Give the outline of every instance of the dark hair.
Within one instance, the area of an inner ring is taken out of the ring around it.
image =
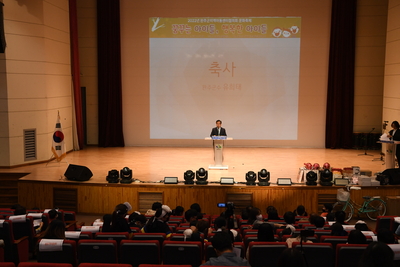
[[[324,206],[324,208],[328,211],[326,212],[331,213],[333,209],[333,205],[329,203],[325,203]]]
[[[348,236],[348,244],[367,244],[367,240],[364,234],[359,230],[356,229],[351,231],[350,232]]]
[[[314,218],[314,224],[316,227],[317,228],[323,228],[325,224],[325,219],[323,217],[319,216],[318,216]]]
[[[207,228],[209,228],[209,224],[208,221],[204,220],[198,220],[196,224],[196,227],[198,231],[202,233],[206,233]]]
[[[191,218],[195,217],[197,220],[197,216],[198,212],[194,209],[190,209],[186,211],[185,214],[185,218],[187,222],[190,222]]]
[[[394,244],[395,242],[395,237],[394,235],[390,230],[385,228],[382,228],[377,231],[377,240],[384,243],[389,244]]]
[[[194,203],[190,206],[190,210],[191,209],[197,210],[196,211],[201,213],[201,208],[199,204],[198,203]]]
[[[248,211],[248,224],[253,224],[257,219],[257,215],[261,214],[260,213],[260,210],[256,208],[253,208]]]
[[[299,205],[294,212],[296,214],[294,215],[301,216],[307,216],[307,214],[305,210],[305,207],[303,205]]]
[[[266,211],[268,216],[268,220],[280,220],[280,217],[278,216],[278,212],[276,208],[273,206],[268,206],[266,209]]]
[[[151,209],[155,211],[156,210],[161,208],[162,207],[162,203],[158,202],[154,202],[152,205],[152,208]]]
[[[391,123],[395,126],[396,126],[397,129],[400,128],[399,122],[398,121],[394,121]]]
[[[111,229],[112,229],[116,228],[118,224],[117,221],[119,217],[122,218],[124,218],[126,215],[128,211],[128,209],[126,205],[124,204],[118,204],[115,208],[113,214],[112,213],[111,225]]]
[[[60,220],[52,220],[49,225],[46,229],[41,235],[41,238],[50,239],[65,239],[65,223]]]
[[[295,222],[295,216],[293,212],[288,211],[288,213],[287,211],[284,215],[284,219],[287,224],[294,224]]]
[[[275,241],[274,238],[273,226],[271,224],[267,223],[264,223],[258,226],[257,241],[262,242],[271,242]]]
[[[363,267],[378,267],[382,266],[389,267],[393,267],[394,265],[394,253],[392,249],[386,244],[378,241],[379,242],[374,242],[370,243],[362,255],[358,266]]]
[[[295,248],[286,248],[280,255],[278,259],[278,267],[288,267],[286,266],[295,267],[305,267],[306,265],[304,258],[301,251]]]
[[[356,223],[355,225],[355,229],[357,229],[361,231],[369,231],[369,229],[366,223]]]
[[[184,212],[184,208],[181,206],[176,206],[176,208],[172,211],[172,215],[177,216],[182,216]]]
[[[222,121],[220,120],[216,120],[216,123],[220,122],[222,125]]]
[[[291,230],[288,226],[288,228],[285,228],[285,229],[281,231],[281,236],[288,235],[293,236],[294,233],[292,232],[292,228]]]
[[[330,212],[331,213],[328,213],[326,217],[326,221],[335,221],[335,217],[334,213]]]
[[[129,222],[132,223],[139,222],[143,224],[145,224],[147,220],[145,216],[137,213],[136,212],[132,213],[129,217]]]
[[[335,219],[337,223],[345,224],[346,213],[344,211],[340,210],[341,211],[336,211],[335,214]]]
[[[221,216],[217,217],[214,221],[214,226],[215,230],[216,230],[220,228],[226,227],[227,225],[227,221],[225,217]]]
[[[214,248],[215,249],[221,252],[228,250],[232,250],[232,235],[227,231],[219,231],[221,232],[217,232],[211,240],[211,242]]]
[[[334,236],[347,236],[347,232],[343,230],[345,229],[343,228],[342,224],[338,223],[333,223],[335,224],[332,224],[330,228],[331,230],[331,235]]]
[[[14,211],[14,215],[22,215],[26,214],[26,209],[25,207],[18,204],[16,205],[15,206]]]
[[[57,210],[53,209],[52,209],[49,211],[48,212],[49,217],[51,220],[56,218],[58,215],[58,214]]]

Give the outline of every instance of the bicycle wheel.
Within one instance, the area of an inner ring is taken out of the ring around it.
[[[376,220],[378,216],[384,216],[386,212],[386,206],[385,202],[381,199],[377,198],[378,199],[373,199],[367,204],[366,209],[367,210],[366,213],[368,217],[372,220]]]
[[[354,209],[351,203],[347,202],[336,202],[333,206],[333,212],[339,211],[343,211],[346,213],[346,217],[345,222],[346,222],[350,221],[354,213]]]

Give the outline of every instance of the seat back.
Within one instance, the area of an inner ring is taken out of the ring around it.
[[[33,262],[23,262],[18,265],[18,267],[72,267],[72,265],[67,263],[51,263]]]
[[[320,237],[320,242],[323,243],[330,243],[335,252],[336,252],[337,243],[338,244],[346,244],[347,242],[348,237],[346,236],[324,236],[324,235]]]
[[[158,240],[161,246],[164,241],[166,237],[166,234],[164,233],[134,233],[132,237],[132,240]]]
[[[17,265],[21,262],[29,261],[29,242],[27,237],[24,237],[18,240],[14,239],[14,234],[13,225],[12,221],[8,220],[4,220],[2,223],[2,227],[0,227],[0,239],[3,239],[5,245],[4,248],[4,257],[5,261],[9,262],[13,262]]]
[[[124,263],[129,264],[135,267],[139,266],[141,264],[160,264],[160,245],[158,240],[122,240],[120,244],[119,250],[120,254],[120,263]]]
[[[37,252],[37,261],[41,263],[68,263],[75,267],[77,266],[77,257],[76,242],[72,240],[64,240],[62,246],[62,251],[41,251],[40,246],[40,245],[36,246],[38,247]]]
[[[117,242],[114,240],[95,240],[79,240],[77,249],[78,253],[78,260],[80,264],[85,262],[92,263],[117,263]]]
[[[29,251],[32,252],[34,251],[35,243],[34,236],[35,238],[35,232],[33,224],[33,218],[25,215],[24,221],[20,221],[20,220],[13,221],[13,218],[16,218],[24,215],[19,215],[21,216],[10,216],[9,219],[14,222],[13,223],[13,228],[14,238],[16,239],[20,239],[25,236],[27,236],[29,241]]]
[[[287,247],[287,242],[249,242],[249,262],[252,267],[273,266],[277,266],[279,256]]]
[[[99,263],[101,264],[97,263],[82,263],[78,266],[81,267],[132,267],[131,265],[127,264],[115,264]]]
[[[302,251],[306,261],[308,267],[320,267],[322,262],[325,267],[334,267],[335,254],[331,244],[329,243],[304,243],[300,244],[299,242],[293,242],[292,247]]]
[[[198,241],[199,242],[187,241],[188,242],[173,241],[165,240],[162,246],[162,259],[164,264],[185,265],[190,265],[193,267],[197,267],[201,264],[202,260],[202,252],[203,248],[202,246],[202,242]]]
[[[386,229],[390,230],[394,232],[397,229],[393,229],[394,222],[394,218],[398,216],[378,216],[377,219],[376,223],[375,232],[379,231],[378,230],[383,228]]]
[[[350,244],[338,244],[336,247],[336,267],[357,267],[359,261],[367,246],[368,245]]]
[[[129,233],[127,232],[98,232],[96,233],[95,234],[95,239],[102,240],[114,240],[116,241],[118,246],[119,246],[121,240],[125,240],[129,239]]]

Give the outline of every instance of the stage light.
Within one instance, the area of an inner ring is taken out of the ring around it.
[[[317,185],[317,173],[313,171],[308,171],[308,173],[306,175],[306,185],[313,186],[313,185]]]
[[[324,169],[321,174],[320,177],[320,185],[325,186],[332,186],[333,175],[331,171],[328,169]]]
[[[184,184],[194,184],[195,173],[191,170],[187,170],[184,174],[184,180],[185,180]]]
[[[256,173],[254,171],[251,171],[247,172],[245,176],[246,180],[246,185],[256,185],[256,181],[257,177]]]
[[[270,173],[265,169],[261,169],[258,173],[258,182],[259,180],[258,185],[261,186],[268,186],[271,184],[269,183],[270,177]]]
[[[132,170],[127,167],[124,167],[124,168],[120,170],[120,179],[121,177],[120,183],[124,183],[128,184],[133,182],[132,175]]]
[[[106,179],[108,182],[109,183],[118,183],[119,181],[119,172],[117,170],[113,169],[108,172],[108,177],[107,175]]]
[[[208,176],[208,171],[203,168],[198,168],[200,169],[196,171],[196,184],[199,184],[204,185],[208,184],[208,180],[207,182]]]

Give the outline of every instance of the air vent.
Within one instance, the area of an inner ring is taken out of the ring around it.
[[[24,132],[24,161],[36,160],[37,159],[36,146],[36,129],[25,129]]]

